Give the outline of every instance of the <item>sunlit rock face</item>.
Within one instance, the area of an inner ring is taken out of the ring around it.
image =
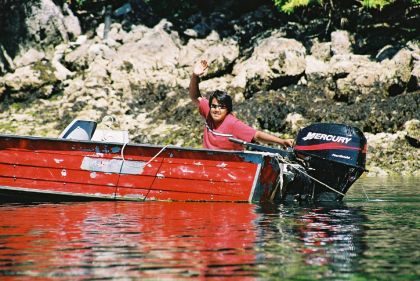
[[[389,44],[369,53],[361,52],[361,35],[342,30],[333,31],[329,37],[323,38],[304,33],[316,29],[323,23],[322,19],[306,25],[279,17],[278,12],[267,6],[258,6],[251,10],[231,10],[224,6],[205,14],[198,12],[183,20],[162,18],[148,13],[146,18],[131,15],[113,19],[105,39],[103,15],[90,11],[92,20],[86,24],[89,14],[84,14],[84,24],[67,5],[57,5],[51,0],[13,1],[0,14],[8,19],[7,24],[1,26],[0,49],[0,132],[54,137],[75,118],[91,119],[99,122],[108,116],[114,116],[117,122],[112,125],[130,131],[132,141],[147,143],[170,144],[200,147],[203,122],[195,107],[189,100],[188,87],[193,63],[205,58],[211,66],[201,79],[200,87],[203,97],[218,89],[228,91],[234,98],[234,113],[252,126],[285,137],[294,137],[301,127],[317,122],[345,123],[356,126],[368,134],[371,141],[368,159],[379,173],[393,171],[413,171],[418,153],[410,137],[420,140],[414,129],[419,120],[420,48],[416,41]],[[83,31],[81,26],[91,26]],[[388,144],[384,149],[382,141]]]

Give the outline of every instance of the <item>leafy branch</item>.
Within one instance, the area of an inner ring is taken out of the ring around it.
[[[314,5],[323,5],[326,0],[273,0],[274,4],[278,10],[283,12],[289,14],[293,13],[297,8],[310,7]],[[360,3],[361,7],[369,9],[377,9],[382,10],[386,6],[392,4],[398,0],[354,0],[355,3]],[[410,0],[411,5],[420,5],[420,0]]]

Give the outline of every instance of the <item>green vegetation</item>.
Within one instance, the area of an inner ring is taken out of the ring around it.
[[[131,62],[124,60],[122,66],[121,64],[120,70],[124,70],[128,73],[130,73],[132,70],[133,72],[134,66]]]
[[[311,4],[311,5],[315,3],[318,4],[322,4],[322,0],[273,0],[275,5],[279,10],[288,14],[289,14],[293,13],[296,8],[301,7],[305,7]]]
[[[383,12],[386,8],[391,15],[395,7],[395,12],[394,17],[409,16],[413,13],[415,14],[417,9],[420,4],[420,0],[348,0],[344,1],[336,0],[272,0],[273,5],[281,12],[291,15],[298,15],[301,10],[307,14],[311,14],[316,18],[321,18],[328,14],[330,19],[340,16],[348,15],[348,11],[355,10],[361,13],[361,10],[373,12],[379,11]],[[142,0],[149,7],[141,13],[148,13],[171,19],[185,19],[197,12],[204,9],[213,9],[217,6],[222,6],[225,1],[219,0],[215,0],[212,5],[208,4],[206,8],[195,1],[191,0],[180,1],[158,0]],[[63,0],[68,2],[73,8],[91,10],[97,8],[102,8],[106,5],[111,5],[114,9],[129,1],[123,0]],[[228,4],[232,7],[237,7],[242,1],[236,0]]]
[[[0,133],[3,134],[14,134],[18,132],[18,130],[19,126],[14,122],[7,121],[5,122],[0,122]]]
[[[17,112],[23,108],[22,103],[15,102],[11,104],[10,105],[11,110],[14,110],[12,111]]]
[[[32,69],[40,72],[40,76],[39,78],[47,84],[52,84],[56,83],[58,79],[57,78],[54,73],[55,69],[50,62],[37,61],[37,62],[33,64]]]
[[[67,3],[75,7],[80,8],[85,4],[87,4],[85,3],[89,0],[66,0]]]
[[[273,0],[275,6],[281,11],[288,14],[294,13],[296,9],[302,7],[310,7],[314,5],[323,5],[328,3],[332,7],[339,4],[337,0],[328,0],[330,1],[324,0]],[[377,9],[382,10],[386,6],[398,2],[398,0],[358,0],[354,1],[347,1],[350,2],[354,2],[353,4],[357,5],[361,5],[361,7],[369,9]],[[409,0],[405,1],[414,6],[420,4],[420,0]]]

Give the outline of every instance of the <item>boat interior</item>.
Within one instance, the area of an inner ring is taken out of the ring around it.
[[[127,143],[130,141],[128,131],[126,130],[102,129],[98,128],[97,122],[88,120],[75,119],[63,130],[59,136],[59,138],[75,140],[108,142]]]

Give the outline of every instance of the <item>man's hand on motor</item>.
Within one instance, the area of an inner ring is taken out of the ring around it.
[[[294,141],[293,139],[284,139],[283,145],[287,147],[293,147]]]

